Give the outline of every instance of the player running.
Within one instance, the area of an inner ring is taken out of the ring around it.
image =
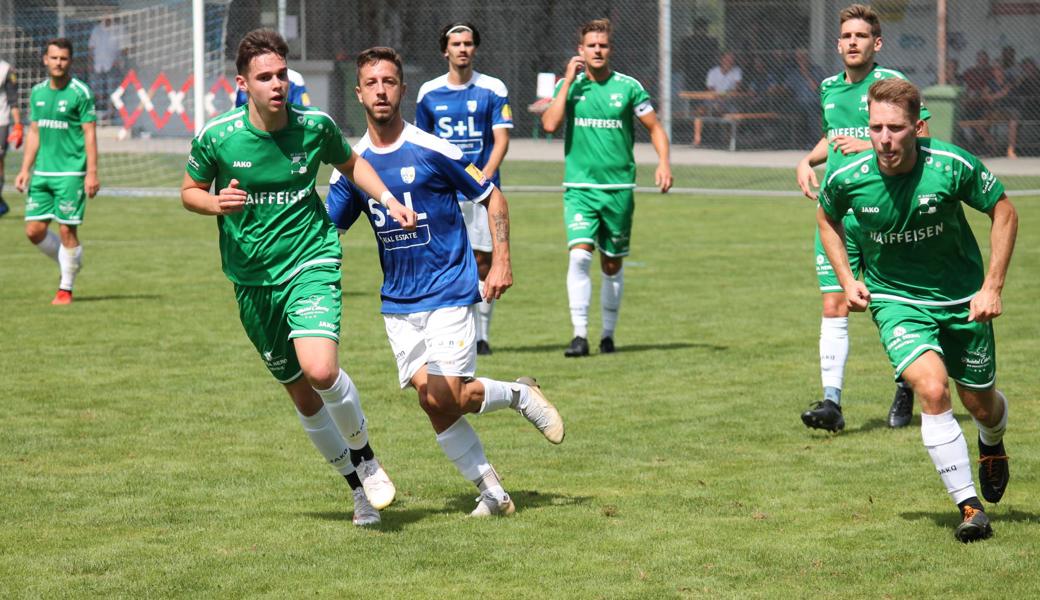
[[[1008,460],[1003,443],[1008,411],[1008,399],[995,387],[996,369],[995,341],[992,320],[1002,313],[1001,295],[1017,232],[1017,215],[1000,182],[976,157],[953,145],[919,136],[925,125],[920,118],[920,94],[911,83],[895,78],[874,83],[869,89],[869,127],[872,150],[836,162],[827,172],[817,214],[821,240],[852,310],[870,309],[896,376],[911,384],[922,406],[921,437],[950,496],[962,512],[963,520],[954,533],[964,543],[990,536],[992,527],[975,492],[964,435],[952,412],[948,378],[954,379],[959,397],[979,429],[979,480],[985,500],[999,503],[1009,481]],[[984,272],[982,256],[960,203],[987,214],[991,218],[989,268]],[[857,281],[847,257],[843,237],[849,209],[857,215],[865,281]]]
[[[2,196],[4,181],[4,159],[8,146],[16,149],[20,147],[23,141],[24,130],[20,117],[20,111],[17,105],[17,77],[11,64],[0,58],[0,217],[9,212],[9,207]]]
[[[866,100],[868,87],[878,80],[890,78],[906,78],[900,72],[879,67],[873,60],[882,46],[880,17],[869,7],[854,3],[840,12],[840,34],[837,45],[844,64],[843,72],[825,79],[820,84],[824,134],[817,144],[799,163],[796,171],[798,184],[805,195],[815,201],[818,184],[813,168],[827,161],[828,168],[844,156],[870,149]],[[849,311],[841,288],[821,244],[817,229],[815,241],[815,257],[816,271],[822,298],[822,315],[819,346],[823,399],[814,403],[800,416],[807,427],[835,431],[844,429],[841,401],[845,366],[849,352],[848,321]],[[888,426],[896,428],[908,425],[912,418],[913,392],[910,386],[899,380],[888,416]],[[848,254],[854,273],[863,270],[861,254],[856,245],[856,217],[850,214],[846,220]],[[922,118],[926,120],[931,116],[926,109],[922,109]],[[921,134],[927,136],[927,126]]]
[[[395,200],[366,161],[356,156],[333,120],[321,111],[287,103],[287,44],[275,31],[259,29],[246,34],[238,47],[236,84],[249,95],[249,102],[210,121],[193,141],[180,196],[187,210],[217,217],[223,271],[234,284],[242,325],[273,376],[285,387],[313,444],[331,465],[346,478],[353,491],[354,525],[371,525],[380,522],[379,510],[392,502],[396,491],[369,445],[366,421],[355,385],[337,363],[341,308],[341,249],[336,232],[314,187],[320,163],[332,164],[386,204],[389,214],[407,229],[414,229],[414,212]],[[214,181],[219,193],[208,192]]]
[[[416,109],[416,127],[448,140],[461,148],[466,158],[482,170],[486,178],[500,188],[499,168],[507,152],[509,141],[509,132],[513,124],[507,89],[502,80],[474,71],[474,57],[481,40],[480,33],[472,23],[456,22],[443,27],[439,35],[440,50],[448,60],[449,69],[446,74],[423,84],[419,90]],[[469,238],[476,260],[482,295],[484,283],[491,267],[493,245],[485,206],[459,197]],[[489,332],[493,303],[482,299],[477,305],[477,355],[491,355]]]
[[[32,88],[30,99],[30,126],[20,172],[16,175],[15,186],[20,191],[28,191],[25,210],[26,236],[43,253],[58,262],[60,273],[59,285],[52,305],[71,305],[75,279],[81,267],[83,250],[78,235],[78,228],[83,222],[87,198],[93,198],[99,190],[96,115],[93,93],[85,83],[70,74],[73,57],[73,46],[67,38],[56,38],[47,43],[43,58],[49,77]],[[49,230],[50,220],[59,222],[59,236]]]
[[[396,359],[401,388],[414,387],[436,433],[438,444],[464,477],[480,489],[478,503],[471,516],[510,515],[516,507],[486,457],[480,439],[464,415],[510,408],[525,416],[551,443],[560,444],[565,436],[563,420],[532,378],[523,377],[512,383],[474,377],[476,366],[474,304],[479,301],[477,271],[458,202],[459,195],[486,204],[493,244],[492,263],[483,288],[484,299],[497,299],[512,285],[507,201],[498,188],[454,145],[403,121],[399,107],[405,88],[400,57],[392,48],[376,47],[361,52],[357,58],[358,98],[365,108],[368,130],[356,149],[391,187],[418,215],[415,231],[405,231],[387,218],[385,206],[334,172],[327,201],[330,215],[338,227],[346,230],[364,213],[376,235],[383,272],[382,311],[390,346]]]
[[[593,248],[599,249],[602,273],[601,296],[602,331],[599,349],[602,354],[615,352],[614,336],[623,292],[623,258],[629,254],[634,204],[635,175],[633,121],[637,119],[648,131],[659,160],[655,175],[655,184],[664,193],[672,187],[668,138],[642,85],[632,77],[613,71],[609,65],[611,25],[608,19],[597,19],[584,24],[579,31],[578,55],[570,59],[564,77],[557,85],[553,100],[542,116],[542,127],[549,133],[555,132],[566,122],[565,147],[564,218],[569,250],[567,289],[574,336],[564,355],[568,357],[588,356],[588,312],[592,290],[590,271]]]

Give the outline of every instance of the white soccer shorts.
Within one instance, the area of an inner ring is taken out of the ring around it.
[[[411,387],[411,378],[426,364],[430,374],[458,377],[473,377],[476,368],[475,323],[475,305],[452,307],[407,314],[384,314],[384,322],[391,348],[397,363],[401,388]]]
[[[493,249],[492,237],[488,220],[487,208],[481,203],[468,201],[459,202],[471,246],[474,250],[491,253]]]

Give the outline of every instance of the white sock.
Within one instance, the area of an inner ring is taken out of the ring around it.
[[[509,407],[516,409],[525,405],[529,396],[530,390],[528,386],[515,382],[505,382],[483,378],[477,378],[485,388],[485,397],[478,414],[491,412]]]
[[[591,286],[590,267],[592,259],[592,252],[576,248],[569,251],[569,266],[567,276],[567,289],[572,323],[575,336],[588,338],[588,310],[591,300]]]
[[[63,245],[60,245],[58,251],[58,258],[61,274],[59,289],[69,291],[73,290],[75,278],[81,267],[82,251],[82,246],[77,246],[73,248],[67,248]]]
[[[349,449],[339,430],[330,418],[327,409],[323,406],[318,412],[311,416],[306,416],[296,410],[302,424],[313,444],[326,460],[339,472],[344,475],[348,475],[355,470],[350,460]]]
[[[48,230],[43,240],[35,246],[44,254],[57,262],[59,249],[61,245],[59,236],[52,231]]]
[[[437,435],[437,441],[446,455],[455,465],[464,478],[473,482],[479,481],[485,473],[491,469],[478,436],[465,418],[461,417],[449,428]]]
[[[623,266],[615,275],[609,276],[603,273],[601,285],[601,313],[603,326],[601,337],[613,337],[618,319],[622,297],[624,280],[623,281],[624,270]]]
[[[821,323],[819,348],[822,385],[826,387],[842,388],[845,365],[849,352],[848,317],[827,318],[823,317]]]
[[[340,369],[339,375],[332,387],[327,390],[315,390],[322,399],[330,414],[351,449],[358,450],[368,444],[367,425],[362,409],[358,392],[346,372]]]
[[[996,446],[1002,441],[1006,428],[1008,416],[1008,401],[1005,395],[1001,391],[996,390],[996,395],[1003,405],[1003,414],[998,424],[992,427],[988,427],[976,420],[975,421],[982,443],[988,446]]]
[[[489,341],[489,330],[493,309],[494,302],[489,302],[482,300],[477,304],[476,319],[476,339],[479,340]],[[485,286],[484,281],[479,281],[479,289],[482,299],[484,295]]]
[[[923,442],[953,502],[957,504],[977,495],[974,487],[967,445],[960,426],[953,416],[953,410],[936,415],[921,414],[921,433]]]

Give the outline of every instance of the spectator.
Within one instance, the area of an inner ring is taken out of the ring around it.
[[[693,145],[696,147],[700,146],[702,139],[703,118],[709,114],[714,115],[732,112],[738,109],[730,101],[721,97],[739,90],[743,78],[743,74],[732,52],[726,52],[721,55],[719,64],[711,69],[706,76],[706,86],[708,90],[716,93],[720,97],[697,108],[697,115],[694,120],[694,136]]]
[[[102,121],[108,121],[112,116],[111,94],[120,83],[125,71],[128,46],[128,39],[123,26],[114,21],[113,15],[110,11],[93,29],[89,38],[88,45],[90,50],[88,60],[89,82],[96,94],[98,118]]]
[[[815,143],[819,138],[817,134],[812,133],[818,131],[821,117],[820,106],[819,82],[827,76],[822,68],[812,63],[808,50],[803,48],[795,50],[793,57],[795,68],[788,71],[783,85],[789,95],[798,115],[798,122],[792,129],[793,134],[801,138],[796,141],[800,147]]]
[[[1011,114],[1008,125],[1008,135],[1007,158],[1017,158],[1018,131],[1021,121],[1040,121],[1040,70],[1032,58],[1026,58],[1020,63],[1019,68],[1020,75],[1008,96],[1008,102]]]
[[[1014,85],[1022,75],[1021,67],[1016,62],[1016,52],[1014,47],[1006,46],[1002,48],[999,68],[1003,70],[1005,79],[1009,84]]]
[[[708,29],[709,21],[703,18],[699,18],[694,21],[692,33],[682,39],[680,43],[679,52],[683,77],[683,88],[688,89],[700,89],[706,79],[707,73],[718,60],[719,48],[718,41],[709,35]]]

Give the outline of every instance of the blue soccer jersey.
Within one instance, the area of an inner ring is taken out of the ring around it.
[[[418,94],[416,112],[416,125],[422,130],[447,140],[460,147],[468,160],[482,169],[486,166],[494,146],[494,128],[513,128],[512,112],[509,105],[507,88],[501,80],[474,71],[469,82],[463,85],[450,85],[446,74],[423,84]],[[501,185],[498,171],[491,180],[496,185]]]
[[[377,200],[371,198],[337,171],[333,173],[326,202],[329,215],[338,228],[346,231],[362,213],[367,215],[377,239],[384,278],[381,294],[383,314],[405,314],[458,306],[467,306],[480,301],[477,269],[458,202],[459,195],[476,202],[485,200],[495,187],[457,146],[407,124],[397,142],[390,147],[374,147],[367,134],[353,149],[370,163],[395,197],[417,212],[417,227],[413,232],[402,229]]]
[[[305,106],[310,106],[310,100],[303,77],[300,73],[292,69],[288,69],[289,89],[287,103]],[[247,103],[248,98],[246,92],[238,89],[235,99],[235,107],[241,106]]]

